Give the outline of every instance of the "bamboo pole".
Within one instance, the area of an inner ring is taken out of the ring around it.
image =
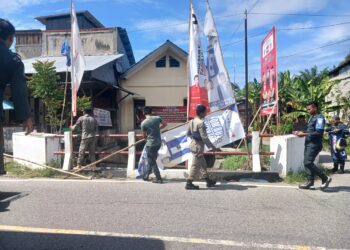
[[[62,108],[60,123],[60,127],[59,131],[60,135],[62,131],[62,125],[64,114],[66,102],[67,87],[68,85],[68,67],[67,65],[66,76],[65,83],[64,96]]]
[[[247,133],[248,133],[250,128],[251,128],[259,113],[261,109],[261,106],[260,106],[253,119],[250,124],[249,124]],[[241,148],[240,147],[243,142],[243,140],[241,140],[237,148]]]
[[[122,152],[127,150],[141,143],[147,141],[144,139],[142,139],[131,145],[115,152],[94,162],[87,165],[73,172],[75,174],[82,171],[83,170],[93,166],[102,162],[116,155],[121,153]]]
[[[3,153],[5,154],[2,154],[6,157],[23,161],[37,165],[41,167],[47,168],[55,171],[69,175],[70,175],[81,178],[81,179],[92,180],[92,177],[86,177],[86,176],[75,173],[70,172],[59,169],[45,165],[39,164],[19,157],[15,157],[11,155]]]
[[[269,116],[265,124],[261,133],[262,135],[264,133],[267,126],[270,121],[271,118],[273,114],[274,109],[275,109],[278,102],[277,101],[274,105],[272,110],[270,114],[269,115]]]

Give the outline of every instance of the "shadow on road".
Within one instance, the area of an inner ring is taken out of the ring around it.
[[[10,232],[6,231],[4,232],[0,232],[0,249],[23,250],[46,250],[48,249],[53,250],[58,249],[62,250],[75,249],[138,249],[146,249],[144,250],[153,249],[159,250],[166,249],[162,240],[123,237],[97,236],[81,235],[59,234],[37,233],[32,233]]]
[[[319,162],[322,163],[333,163],[333,162],[332,158],[330,154],[326,155],[327,154],[321,154],[323,155],[319,155]]]
[[[223,184],[219,185],[221,184],[217,185],[216,184],[215,188],[210,188],[210,190],[231,190],[242,191],[247,190],[253,188],[257,188],[256,186],[248,185],[250,186],[237,185],[227,184]]]
[[[3,212],[10,211],[6,208],[8,208],[11,202],[26,196],[28,195],[27,193],[11,192],[0,192],[0,213]]]
[[[332,187],[329,187],[326,189],[322,191],[328,193],[345,192],[350,192],[350,187],[348,186],[336,186]]]

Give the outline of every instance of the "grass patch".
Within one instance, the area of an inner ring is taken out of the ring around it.
[[[247,156],[243,156],[237,155],[239,156],[230,156],[225,158],[222,164],[222,168],[228,170],[236,170],[241,169],[245,166],[248,159],[248,157]]]
[[[5,164],[5,169],[9,175],[17,177],[26,178],[35,178],[39,177],[44,178],[54,177],[57,176],[57,172],[51,169],[46,168],[42,169],[31,169],[20,164],[14,162],[10,162]]]
[[[284,182],[291,184],[306,182],[307,180],[306,172],[304,171],[296,172],[290,171],[284,179]],[[331,170],[326,168],[321,165],[321,171],[328,176],[332,174]],[[320,178],[316,176],[315,178],[316,180]]]

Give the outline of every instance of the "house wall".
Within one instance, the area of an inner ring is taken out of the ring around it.
[[[131,75],[129,79],[123,79],[121,83],[123,87],[137,94],[133,97],[129,97],[122,101],[119,106],[120,114],[119,118],[121,131],[124,133],[134,130],[135,119],[134,110],[134,99],[145,99],[145,104],[148,106],[183,106],[184,100],[187,96],[187,72],[186,61],[181,59],[175,54],[169,51],[150,62],[139,71]],[[155,68],[155,62],[165,55],[169,58],[170,55],[180,61],[180,68],[170,68],[167,60],[167,68]]]

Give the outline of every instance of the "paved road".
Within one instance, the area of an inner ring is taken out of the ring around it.
[[[334,176],[333,186],[327,192],[317,191],[302,191],[285,184],[227,183],[210,190],[184,191],[184,183],[172,182],[161,185],[139,182],[33,180],[12,180],[0,179],[0,250],[17,249],[175,249],[307,249],[301,246],[322,247],[329,249],[350,249],[350,173]]]

